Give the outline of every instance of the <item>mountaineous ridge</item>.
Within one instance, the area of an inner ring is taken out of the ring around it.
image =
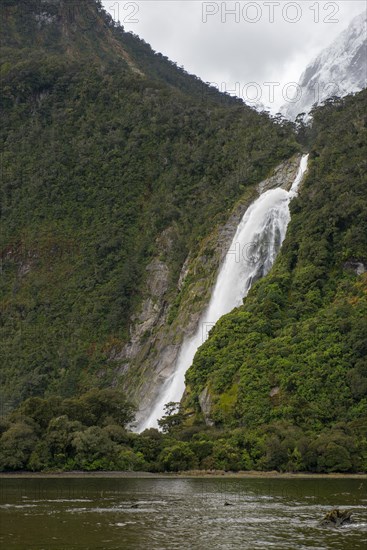
[[[366,274],[367,265],[366,190],[366,93],[331,101],[313,111],[313,124],[296,137],[292,123],[275,121],[210,88],[157,53],[137,37],[123,31],[91,0],[77,4],[69,0],[5,1],[0,2],[3,26],[1,42],[1,238],[0,312],[2,413],[13,412],[1,421],[0,469],[146,469],[155,471],[200,468],[330,471],[365,471],[367,467]],[[140,435],[127,432],[134,413],[119,391],[147,409],[172,367],[183,339],[192,333],[209,299],[218,270],[242,216],[261,190],[290,183],[304,146],[310,150],[309,172],[291,208],[291,220],[283,247],[271,272],[253,286],[244,304],[220,319],[197,354],[186,376],[186,392],[181,407],[171,406],[161,424],[163,434],[152,429]]]
[[[327,99],[333,96],[342,97],[353,92],[357,92],[367,87],[367,12],[365,11],[355,17],[349,25],[335,40],[332,44],[321,52],[314,61],[310,63],[300,78],[299,85],[301,94],[300,98],[292,103],[288,103],[281,108],[282,112],[287,119],[294,120],[299,113],[309,113],[314,104],[320,104]]]
[[[152,50],[145,42],[118,28],[93,0],[81,3],[67,0],[18,2],[8,0],[1,5],[3,25],[1,59],[2,162],[3,166],[1,252],[2,256],[1,319],[3,365],[1,370],[2,400],[9,409],[30,395],[74,395],[95,387],[123,387],[137,404],[150,393],[145,384],[164,376],[164,364],[169,368],[173,355],[195,317],[208,300],[213,277],[219,261],[214,235],[228,219],[239,200],[243,208],[256,193],[256,185],[272,172],[273,168],[299,150],[289,124],[277,125],[266,115],[260,115],[238,101],[218,93]]]

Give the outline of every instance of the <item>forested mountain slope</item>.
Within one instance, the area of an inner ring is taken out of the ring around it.
[[[322,432],[335,430],[335,438],[355,433],[355,443],[365,436],[367,416],[367,238],[366,165],[366,109],[367,91],[355,95],[341,100],[330,100],[327,105],[313,111],[314,122],[308,136],[311,150],[309,171],[298,198],[291,203],[292,217],[285,242],[270,274],[255,285],[241,307],[221,319],[212,331],[208,340],[200,349],[186,378],[188,388],[186,402],[187,411],[193,410],[201,416],[200,396],[206,395],[205,419],[227,428],[241,427],[245,430],[274,431],[281,438],[286,437],[287,426],[314,437]]]
[[[2,0],[1,107],[1,248],[0,308],[1,367],[0,470],[69,470],[78,469],[183,470],[188,468],[239,470],[244,469],[331,472],[366,471],[367,465],[367,325],[366,91],[340,100],[331,100],[313,112],[313,126],[299,128],[298,141],[290,123],[279,123],[219,94],[152,51],[147,44],[117,28],[93,0],[78,4],[68,0],[28,1]],[[288,176],[302,147],[310,151],[309,173],[291,207],[292,217],[283,247],[270,274],[255,284],[243,305],[221,319],[199,351],[187,376],[187,388],[182,407],[171,405],[161,423],[162,433],[152,429],[137,435],[127,430],[135,412],[119,388],[137,399],[143,395],[144,380],[152,379],[161,340],[170,337],[179,345],[187,329],[205,305],[220,259],[217,245],[253,197],[258,184],[284,160]]]
[[[197,250],[213,228],[225,222],[235,202],[279,164],[300,149],[288,124],[281,125],[238,102],[216,92],[151,50],[144,42],[116,27],[94,0],[79,2],[72,0],[2,0],[1,69],[1,253],[1,398],[9,409],[30,396],[79,394],[90,388],[123,384],[128,393],[135,387],[122,377],[129,365],[119,357],[130,336],[130,325],[148,291],[147,286],[152,277],[146,267],[157,265],[165,273],[164,315],[168,315],[178,293],[179,274],[189,253]],[[149,342],[150,334],[146,329],[141,338]]]

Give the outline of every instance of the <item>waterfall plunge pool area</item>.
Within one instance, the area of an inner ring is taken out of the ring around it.
[[[365,550],[367,546],[367,476],[326,477],[310,476],[232,476],[204,477],[113,475],[102,474],[67,476],[1,477],[0,507],[1,521],[0,546],[5,549],[66,550],[80,549],[167,550],[240,549],[311,550]],[[320,526],[320,521],[328,511],[335,508],[352,511],[352,523],[338,528]]]

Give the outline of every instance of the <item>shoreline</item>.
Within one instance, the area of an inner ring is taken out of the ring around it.
[[[114,479],[172,479],[232,479],[367,479],[367,473],[282,473],[274,471],[267,472],[259,471],[242,471],[238,472],[216,471],[192,471],[156,473],[146,472],[114,471],[96,471],[92,472],[80,471],[72,471],[68,472],[0,472],[0,479],[63,479],[113,478]]]

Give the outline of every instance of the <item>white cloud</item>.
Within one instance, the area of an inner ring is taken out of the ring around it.
[[[283,102],[281,90],[286,83],[298,80],[306,65],[343,30],[354,16],[366,9],[366,0],[329,1],[301,0],[294,2],[284,0],[272,1],[258,0],[254,2],[203,2],[199,0],[158,1],[154,0],[103,0],[103,4],[110,13],[119,18],[125,29],[136,33],[154,48],[206,81],[223,83],[228,90],[233,89],[239,82],[241,91],[246,90],[254,95],[255,89],[251,90],[245,86],[251,82],[257,82],[262,88],[262,100],[265,105],[270,105],[269,88],[263,85],[267,82],[280,82],[272,108],[275,112]],[[230,13],[235,9],[236,15]]]

